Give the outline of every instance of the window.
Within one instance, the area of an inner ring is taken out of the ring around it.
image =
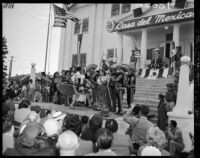
[[[118,15],[119,13],[120,8],[120,4],[112,4],[111,15],[112,16]]]
[[[74,34],[80,33],[80,23],[78,22],[75,23]]]
[[[88,32],[89,20],[90,19],[84,19],[82,23],[82,32]]]
[[[86,53],[82,53],[81,55],[80,53],[80,66],[82,67],[86,67]]]
[[[109,58],[113,58],[114,56],[114,49],[108,49],[107,52],[107,56],[108,60]]]
[[[127,4],[122,4],[122,8],[121,13],[126,13],[130,11],[131,4],[125,3]]]
[[[86,67],[86,53],[81,53],[80,56],[80,66],[82,67]],[[72,57],[72,66],[78,66],[78,54],[73,54]]]

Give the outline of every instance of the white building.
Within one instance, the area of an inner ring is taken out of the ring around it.
[[[172,4],[155,4],[151,6],[148,4],[142,4],[144,5],[134,3],[130,4],[76,4],[76,3],[71,6],[70,11],[81,20],[81,24],[75,23],[69,20],[68,20],[66,28],[62,28],[61,35],[61,41],[59,55],[58,70],[68,69],[73,65],[77,64],[77,54],[78,50],[77,46],[78,40],[78,34],[83,33],[80,51],[80,64],[83,66],[93,63],[99,65],[101,61],[103,53],[107,53],[107,57],[117,56],[117,63],[129,64],[132,50],[138,49],[140,53],[140,67],[142,67],[150,61],[152,57],[152,49],[159,48],[163,58],[169,58],[172,47],[172,41],[174,41],[176,46],[181,46],[182,55],[189,55],[193,60],[194,32],[194,0],[187,0],[186,5],[182,8],[173,7],[174,0]],[[139,7],[142,7],[142,14],[140,11]],[[137,12],[140,16],[136,17]]]

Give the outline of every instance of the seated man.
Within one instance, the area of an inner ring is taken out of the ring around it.
[[[159,49],[155,49],[155,58],[152,60],[151,65],[150,67],[154,69],[161,69],[163,65],[163,62],[161,56],[160,58],[160,54]]]
[[[165,144],[163,146],[164,149],[169,150],[171,156],[175,156],[177,153],[178,152],[180,153],[184,148],[185,146],[183,142],[182,132],[178,126],[177,128],[177,122],[174,120],[170,120],[169,125],[169,127],[166,132],[167,132],[168,142]]]

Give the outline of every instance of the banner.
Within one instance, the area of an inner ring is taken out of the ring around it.
[[[177,10],[179,11],[168,12],[160,14],[144,17],[139,18],[135,18],[131,20],[119,21],[117,22],[113,21],[109,21],[107,22],[107,26],[106,28],[108,32],[113,32],[127,30],[131,29],[142,28],[154,25],[158,25],[167,23],[178,22],[186,20],[190,20],[194,19],[194,8],[186,8],[188,9]]]

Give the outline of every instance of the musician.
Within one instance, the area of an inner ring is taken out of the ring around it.
[[[153,70],[157,69],[161,69],[163,65],[163,62],[161,56],[160,58],[160,54],[159,49],[155,49],[154,52],[155,50],[155,57],[152,61],[151,64],[151,68],[155,69]]]
[[[128,74],[126,78],[126,82],[127,96],[127,100],[128,108],[130,108],[132,103],[134,102],[135,87],[136,83],[136,77],[134,73],[134,69],[132,69],[130,68],[128,72]]]
[[[124,90],[124,79],[125,73],[124,75],[124,71],[122,68],[117,70],[117,75],[115,81],[115,93],[118,103],[118,110],[117,114],[122,115],[123,115],[122,100],[122,94]]]

